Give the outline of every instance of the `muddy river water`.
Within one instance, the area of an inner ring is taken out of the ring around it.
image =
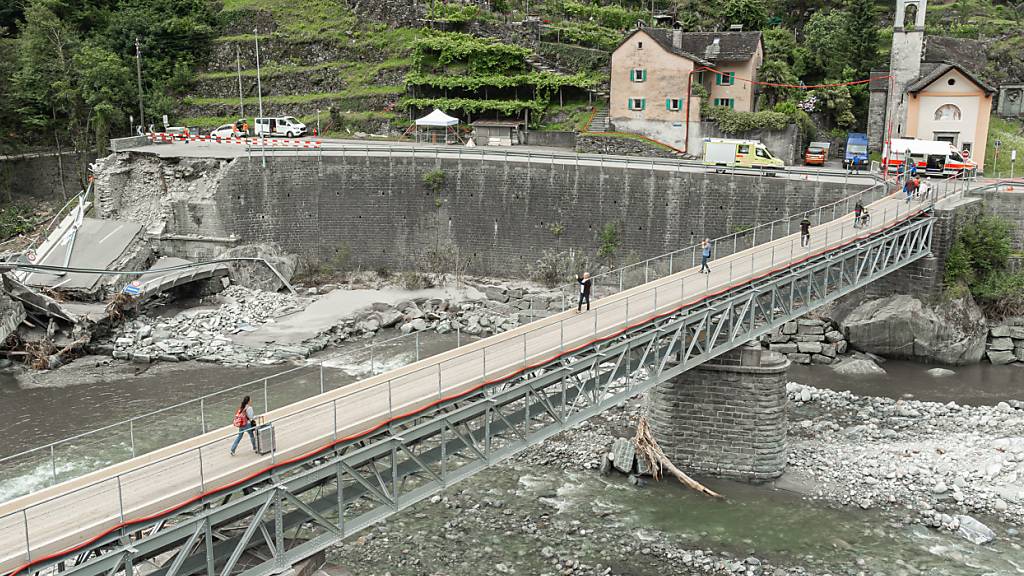
[[[711,501],[670,483],[652,484],[641,490],[630,486],[623,477],[603,478],[596,473],[568,472],[553,468],[525,469],[509,465],[488,476],[491,490],[502,487],[526,498],[520,503],[586,523],[597,517],[612,518],[620,529],[630,531],[656,530],[695,546],[728,551],[741,557],[754,552],[765,558],[822,570],[855,565],[869,574],[935,574],[973,576],[981,574],[1024,574],[1024,541],[1012,534],[986,546],[975,546],[953,535],[897,521],[882,511],[839,508],[772,487],[708,480],[712,487],[730,495],[727,503]],[[123,458],[133,442],[139,450],[155,448],[195,434],[205,418],[208,428],[227,425],[239,397],[247,392],[263,403],[263,379],[282,371],[283,367],[226,367],[196,364],[158,364],[137,375],[138,365],[108,366],[104,358],[86,358],[51,374],[28,374],[8,370],[0,372],[0,458],[139,415],[130,439],[121,428],[54,450],[54,461],[33,456],[10,462],[0,474],[0,499],[5,499]],[[839,376],[827,368],[794,366],[789,376],[794,381],[862,394],[898,398],[911,395],[917,400],[991,405],[1007,399],[1024,399],[1024,369],[984,365],[956,368],[956,375],[935,378],[927,373],[929,367],[905,362],[886,362],[887,375]],[[363,347],[324,358],[326,389],[335,388],[367,376],[372,361],[376,369],[391,368],[415,361],[416,352],[410,339],[377,347],[373,360]],[[286,378],[272,379],[265,400],[272,408],[319,391],[320,367],[299,368]],[[198,416],[194,405],[158,413],[165,407],[251,381],[254,385],[211,399]],[[420,355],[433,354],[456,346],[454,335],[422,337]],[[428,529],[427,522],[443,526],[444,512],[404,516],[400,524],[412,530]]]

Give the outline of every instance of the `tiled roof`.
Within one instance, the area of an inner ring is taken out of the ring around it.
[[[957,70],[969,80],[984,90],[988,94],[994,93],[995,89],[982,81],[973,74],[958,64],[948,62],[936,65],[931,71],[927,72],[914,82],[907,87],[907,92],[913,94],[920,92],[925,89],[931,84],[951,70]]]
[[[633,30],[620,44],[620,46],[629,41],[632,37],[638,33],[643,32],[647,34],[666,50],[695,62],[704,66],[710,66],[711,62],[694,54],[674,47],[672,41],[672,30],[661,28],[650,28],[646,27]]]
[[[761,41],[761,32],[755,31],[727,31],[725,32],[686,32],[682,34],[682,50],[689,53],[695,54],[713,62],[744,62],[749,60],[754,56]],[[714,47],[716,37],[718,40],[717,51]],[[667,31],[669,38],[671,42],[671,31]]]

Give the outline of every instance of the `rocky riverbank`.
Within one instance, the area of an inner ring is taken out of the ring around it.
[[[255,343],[237,336],[279,322],[284,318],[299,313],[340,288],[330,287],[305,290],[303,297],[233,285],[199,306],[168,317],[152,313],[139,315],[125,322],[105,340],[92,345],[92,352],[136,363],[198,361],[234,365],[272,365],[305,358],[318,351],[348,342],[369,339],[386,330],[395,330],[401,334],[426,331],[441,334],[457,331],[470,337],[483,337],[506,331],[525,323],[552,315],[562,310],[563,298],[561,294],[540,289],[530,284],[474,280],[473,297],[461,300],[449,298],[415,297],[391,303],[376,302],[337,319],[327,328],[301,341],[285,343]]]
[[[929,526],[956,529],[969,515],[987,515],[1016,526],[1024,525],[1024,401],[1010,400],[993,407],[978,407],[861,396],[791,383],[787,388],[792,403],[787,481],[809,486],[813,497],[866,509],[877,507],[908,510],[908,520]]]
[[[472,481],[464,482],[332,550],[331,557],[341,566],[361,575],[448,574],[711,574],[996,574],[982,561],[953,562],[955,571],[922,571],[906,565],[892,571],[873,571],[864,567],[885,564],[885,554],[848,561],[796,553],[801,544],[793,542],[795,560],[773,561],[759,553],[757,539],[722,550],[652,527],[637,528],[598,499],[577,510],[568,509],[561,488],[552,488],[542,478],[599,480],[601,464],[616,438],[631,437],[642,410],[642,399],[634,398],[625,406],[614,408],[511,459]],[[1014,400],[989,408],[857,396],[792,383],[787,387],[790,399],[789,462],[786,474],[774,486],[804,494],[804,501],[838,509],[854,518],[868,515],[891,529],[921,539],[955,543],[969,553],[995,546],[1024,555],[1019,529],[1024,522],[1024,403]],[[652,490],[649,480],[615,474],[604,480],[625,490]],[[924,554],[941,564],[951,545],[930,544],[942,549]],[[678,505],[663,499],[657,508]],[[776,491],[764,486],[765,497]]]

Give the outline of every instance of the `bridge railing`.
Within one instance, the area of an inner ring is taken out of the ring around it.
[[[419,333],[415,332],[340,353],[312,364],[286,370],[127,419],[48,444],[0,458],[0,502],[133,458],[212,430],[231,420],[240,398],[249,394],[260,413],[334,389],[324,378],[324,361],[329,368],[349,361],[348,373],[372,374],[423,358]],[[806,217],[816,226],[851,212],[858,201],[866,205],[884,196],[889,188],[885,183],[876,184],[835,202],[716,238],[712,242],[712,261],[734,254],[788,235],[799,229],[799,222]],[[693,245],[594,276],[594,298],[605,297],[695,266],[700,262],[701,246]],[[560,286],[562,312],[575,306],[577,289],[575,283]],[[383,362],[384,351],[407,347],[415,353],[401,363]],[[936,181],[943,195],[961,186],[959,180]],[[536,310],[532,306],[523,312],[532,320],[550,315],[549,310]],[[473,339],[456,329],[455,348]]]
[[[813,254],[826,252],[838,244],[869,236],[929,207],[933,198],[908,204],[890,199],[866,228],[853,228],[848,217],[839,225],[815,232],[815,246],[804,249],[797,238],[781,236],[753,247],[749,254],[732,253],[711,263],[721,272],[714,275],[668,275],[632,291],[623,284],[624,294],[603,301],[588,315],[561,314],[447,353],[437,361],[429,359],[338,389],[343,383],[319,364],[319,377],[327,394],[296,405],[286,412],[272,415],[278,441],[278,451],[260,459],[232,460],[225,456],[236,432],[220,427],[198,444],[161,454],[155,459],[13,511],[0,518],[0,558],[2,570],[73,544],[60,536],[83,526],[96,533],[125,525],[191,499],[216,494],[233,481],[287,465],[333,443],[354,439],[379,429],[382,424],[421,411],[441,401],[466,394],[528,368],[545,364],[571,351],[679,309],[683,306],[771,271],[780,270]],[[65,522],[68,509],[75,509],[75,523]],[[302,367],[284,372],[282,376],[309,368]]]

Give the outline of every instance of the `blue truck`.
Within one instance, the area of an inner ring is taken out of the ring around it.
[[[852,133],[848,133],[843,163],[843,167],[849,170],[856,169],[866,169],[868,164],[868,138],[866,134],[862,133]]]

